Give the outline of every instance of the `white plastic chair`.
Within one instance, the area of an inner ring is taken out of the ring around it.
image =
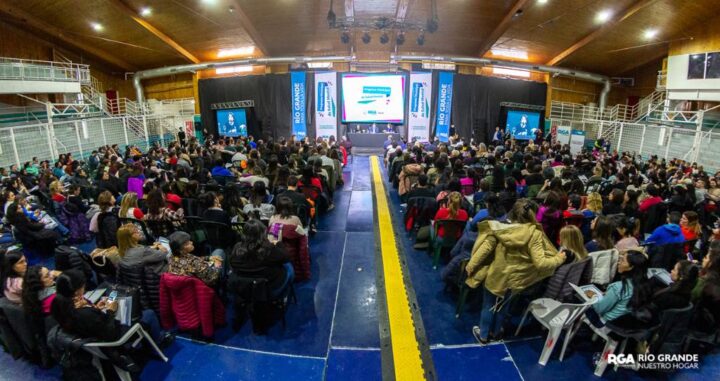
[[[572,336],[571,334],[573,325],[583,314],[588,309],[597,301],[596,297],[582,304],[576,304],[562,303],[553,299],[547,298],[542,298],[532,301],[526,310],[520,323],[515,333],[517,337],[529,312],[531,312],[537,321],[549,330],[538,364],[542,365],[546,365],[559,338],[563,330],[566,330],[565,338],[560,356],[560,361],[562,361],[569,342]]]
[[[613,249],[599,251],[588,253],[593,263],[593,269],[591,283],[598,285],[604,286],[610,283],[616,274],[619,255],[618,250]]]
[[[594,375],[600,377],[602,376],[608,364],[608,356],[614,353],[620,341],[615,340],[609,336],[610,330],[606,327],[599,328],[592,324],[586,317],[582,317],[577,323],[575,327],[569,333],[569,337],[567,341],[571,340],[582,324],[585,323],[593,331],[595,335],[600,337],[605,341],[605,345],[597,362]],[[595,338],[593,337],[593,342]]]
[[[87,343],[82,346],[86,351],[93,355],[92,363],[99,371],[103,380],[105,380],[100,360],[107,360],[109,359],[102,350],[104,348],[115,348],[122,347],[131,340],[133,336],[137,336],[132,343],[132,346],[137,346],[143,338],[147,340],[153,349],[165,363],[168,359],[156,344],[152,338],[142,327],[139,323],[135,323],[119,340],[112,342],[95,342]],[[113,366],[118,376],[121,381],[132,381],[131,373],[114,365]]]

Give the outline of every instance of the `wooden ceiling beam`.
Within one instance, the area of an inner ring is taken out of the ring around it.
[[[517,11],[526,5],[531,0],[517,0],[490,34],[483,43],[478,53],[478,57],[483,57],[493,46],[498,40],[509,28]]]
[[[235,5],[235,9],[234,14],[236,14],[240,20],[241,25],[250,38],[254,44],[257,50],[258,50],[265,56],[269,56],[270,54],[266,44],[260,34],[254,26],[252,22],[246,14],[238,0],[233,0]]]
[[[194,63],[198,63],[201,61],[169,36],[158,29],[140,16],[137,11],[132,8],[122,0],[109,0],[110,3],[114,5],[124,13],[145,29],[151,33],[185,58]]]
[[[51,37],[59,40],[71,47],[86,52],[95,57],[111,65],[126,71],[136,71],[137,67],[103,50],[99,49],[92,45],[78,40],[72,37],[62,29],[47,23],[37,18],[29,13],[11,5],[6,2],[0,2],[0,14],[4,15],[17,25],[31,30],[35,30]]]
[[[624,74],[632,70],[652,62],[668,55],[668,50],[666,47],[665,49],[655,50],[643,57],[643,59],[632,61],[629,64],[622,67],[614,72],[615,75],[619,75]]]
[[[630,6],[609,20],[601,26],[594,30],[554,57],[545,64],[551,66],[559,63],[583,47],[587,45],[611,30],[620,23],[637,13],[639,11],[657,1],[658,0],[641,0],[635,2]]]

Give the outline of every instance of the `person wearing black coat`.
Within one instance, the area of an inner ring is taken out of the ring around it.
[[[54,248],[56,243],[60,238],[60,234],[54,230],[46,229],[44,224],[32,221],[24,214],[20,205],[16,201],[8,207],[6,218],[16,231],[20,241],[27,244],[32,244],[32,246],[42,247],[50,249]]]
[[[282,245],[274,245],[268,240],[265,225],[257,219],[251,219],[243,226],[243,240],[235,245],[230,260],[230,265],[234,273],[243,276],[262,278],[267,279],[269,288],[276,296],[288,283],[293,281],[294,275],[293,267],[289,264],[290,256]]]

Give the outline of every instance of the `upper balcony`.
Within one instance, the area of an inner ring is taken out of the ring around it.
[[[81,93],[81,85],[90,84],[91,77],[88,65],[65,62],[30,60],[0,57],[0,90],[0,94],[22,94]]]

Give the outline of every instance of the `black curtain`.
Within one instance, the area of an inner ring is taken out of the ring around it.
[[[205,79],[200,80],[198,84],[202,122],[209,132],[217,136],[217,124],[215,110],[211,110],[211,105],[216,103],[249,100],[253,100],[255,108],[249,110],[248,119],[248,133],[256,137],[287,137],[291,135],[291,105],[290,74],[277,74]]]
[[[469,75],[455,74],[453,86],[452,121],[459,135],[465,137],[472,137],[481,142],[489,142],[500,118],[500,102],[510,102],[541,106],[546,106],[547,87],[545,83],[489,77],[476,75]],[[434,84],[437,89],[437,81],[434,75]]]

